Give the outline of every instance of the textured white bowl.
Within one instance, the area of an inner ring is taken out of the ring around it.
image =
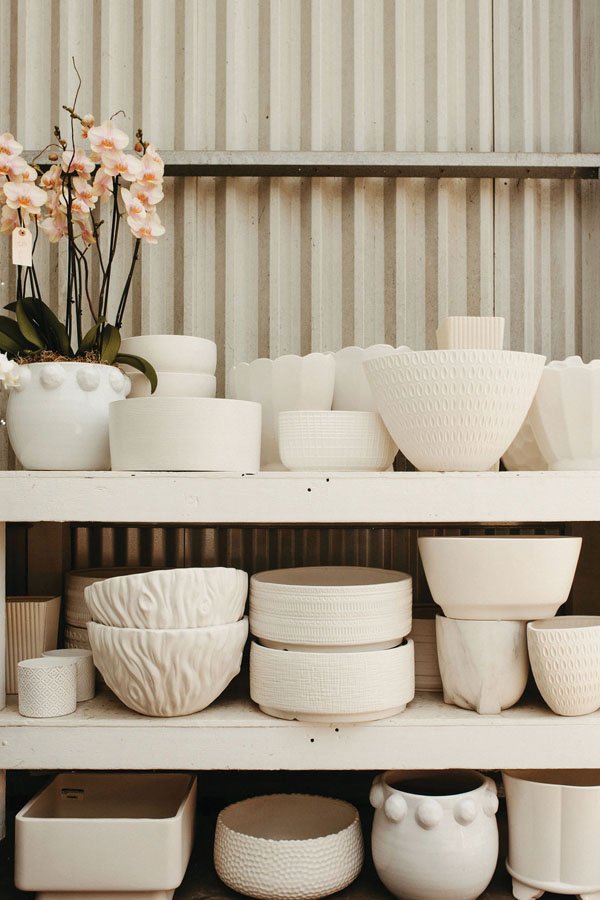
[[[570,357],[562,361],[554,361],[545,367],[528,419],[541,453],[551,470],[600,470],[600,358],[584,365],[580,357]]]
[[[50,659],[67,660],[75,660],[76,672],[76,702],[86,702],[95,696],[95,669],[91,650],[83,649],[73,649],[63,648],[44,651],[42,655]]]
[[[553,712],[565,716],[585,715],[600,709],[600,616],[562,616],[557,618],[530,622],[527,627],[527,639],[532,671],[538,688],[543,698]]]
[[[158,372],[158,383],[153,397],[199,397],[214,398],[216,394],[216,376],[205,373]],[[129,375],[131,382],[131,389],[128,399],[151,396],[150,384],[144,373],[134,372]]]
[[[410,576],[401,572],[363,567],[325,566],[276,570],[256,574],[251,578],[250,601],[250,631],[263,645],[276,648],[315,649],[384,649],[398,645],[411,629],[412,581]]]
[[[502,456],[503,463],[508,471],[544,471],[548,469],[548,464],[541,451],[530,424],[531,410],[517,435],[512,443]]]
[[[236,622],[243,616],[248,590],[248,577],[245,572],[232,568],[213,567],[209,568],[183,568],[154,571],[111,578],[93,584],[86,588],[85,595],[90,619],[108,626],[148,629],[195,628]]]
[[[58,717],[70,714],[76,710],[76,661],[68,659],[52,659],[41,657],[35,659],[23,660],[18,663],[18,704],[19,712],[22,716],[35,718]]]
[[[42,656],[43,651],[56,648],[57,644],[61,599],[60,597],[7,597],[6,612],[6,694],[15,694],[18,690],[17,664],[22,660],[34,658]]]
[[[94,583],[103,579],[121,576],[149,570],[143,567],[101,567],[95,568],[74,570],[67,572],[65,579],[65,618],[67,623],[78,628],[85,628],[90,618],[84,595],[85,588]]]
[[[501,317],[489,316],[453,316],[442,319],[436,332],[437,346],[438,350],[453,349],[479,349],[502,350],[505,324],[505,319]]]
[[[377,358],[394,352],[395,348],[387,344],[378,344],[363,348],[353,346],[345,347],[333,354],[335,361],[335,382],[332,406],[333,410],[351,410],[377,412],[377,407],[363,367],[363,362],[367,359]],[[397,351],[411,349],[401,345]]]
[[[239,400],[260,402],[262,409],[262,435],[261,468],[279,470],[283,468],[279,452],[278,437],[278,418],[281,411],[304,409],[315,410],[331,410],[335,377],[335,363],[332,354],[312,353],[306,356],[286,355],[273,360],[261,358],[251,363],[242,363],[231,369],[229,383],[231,395]]]
[[[231,624],[200,628],[151,630],[112,627],[90,622],[88,632],[96,665],[110,688],[126,706],[144,715],[164,717],[187,715],[205,708],[217,698],[240,670],[243,651],[248,632],[248,619]]]
[[[259,404],[224,399],[150,397],[112,403],[109,412],[109,427],[112,470],[147,471],[228,471],[249,473],[258,471],[260,466],[261,409]]]
[[[277,794],[247,799],[227,807],[218,815],[214,848],[214,863],[218,876],[232,889],[247,896],[269,900],[309,900],[328,896],[341,890],[355,880],[363,865],[364,851],[361,827],[358,812],[351,804],[330,798],[297,794]]]
[[[151,363],[157,372],[188,373],[205,373],[211,375],[215,374],[217,358],[217,349],[214,341],[200,337],[179,335],[141,335],[122,339],[120,353],[141,356]]]
[[[281,412],[279,416],[279,447],[282,463],[288,470],[313,471],[384,471],[392,466],[397,450],[378,413],[355,411],[304,411]]]
[[[414,658],[412,641],[407,641],[402,645],[392,649],[350,652],[302,652],[267,648],[252,642],[250,658],[250,696],[265,713],[280,718],[329,723],[370,721],[389,717],[401,712],[414,697]]]
[[[442,692],[442,685],[438,662],[436,638],[436,626],[435,619],[419,618],[413,618],[411,631],[408,637],[413,641],[415,661],[415,685],[416,691],[429,691]]]
[[[494,620],[528,620],[552,616],[567,599],[571,588],[581,547],[581,538],[557,536],[497,536],[419,537],[418,545],[426,576],[434,601],[441,606],[446,616],[457,619]]]
[[[87,626],[83,627],[79,627],[67,625],[64,630],[64,647],[70,649],[85,649],[90,650],[91,646],[88,633]]]
[[[540,379],[545,359],[539,355],[497,350],[442,350],[444,351],[398,352],[365,362],[364,366],[382,418],[398,447],[416,468],[425,471],[486,471],[496,464],[516,435],[529,409]]]

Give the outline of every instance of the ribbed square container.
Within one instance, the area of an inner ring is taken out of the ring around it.
[[[6,694],[16,694],[18,690],[17,665],[22,660],[40,657],[44,651],[56,649],[57,643],[61,598],[57,596],[16,596],[7,598],[6,611]]]

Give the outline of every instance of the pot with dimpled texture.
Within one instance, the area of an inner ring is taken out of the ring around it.
[[[600,616],[562,616],[557,618],[530,622],[527,627],[527,640],[532,671],[538,688],[548,706],[558,715],[577,716],[589,714],[600,708],[600,669],[598,662],[600,655]]]

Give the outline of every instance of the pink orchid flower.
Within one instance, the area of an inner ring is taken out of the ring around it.
[[[142,165],[142,169],[141,173],[136,180],[141,184],[148,186],[153,186],[160,187],[163,181],[164,167],[161,160],[160,163],[146,153],[141,161]]]
[[[20,210],[25,214],[27,222],[29,215],[40,215],[42,206],[47,202],[47,193],[36,185],[29,182],[17,183],[9,182],[4,185],[3,189],[7,200],[7,204],[11,209]]]
[[[136,157],[130,154],[126,154],[122,151],[110,151],[103,154],[102,161],[102,166],[108,175],[112,177],[121,176],[124,180],[131,181],[137,181],[142,171],[141,161]]]
[[[121,188],[121,195],[128,217],[138,222],[146,218],[146,209],[144,205],[132,192],[125,188]]]
[[[52,215],[45,218],[41,221],[39,226],[46,234],[50,243],[57,243],[68,234],[68,225],[66,215],[57,207]]]
[[[0,218],[0,233],[6,234],[11,233],[16,228],[20,226],[18,211],[10,208],[7,205],[2,207]]]
[[[23,171],[20,176],[20,179],[25,182],[36,182],[38,174],[34,167],[27,165]]]
[[[98,198],[92,185],[87,180],[80,177],[73,179],[73,187],[77,197],[81,200],[91,209],[95,206]]]
[[[89,129],[88,136],[93,151],[103,157],[106,152],[111,151],[121,151],[128,145],[129,139],[126,133],[115,127],[111,120],[107,120],[100,125]]]
[[[95,166],[93,161],[88,157],[83,149],[79,148],[74,150],[64,150],[62,157],[62,169],[66,172],[75,172],[80,175],[90,175]]]
[[[91,227],[89,216],[86,216],[77,222],[80,230],[80,236],[84,242],[88,245],[96,243],[93,231]]]
[[[161,156],[156,149],[152,143],[147,145],[144,155],[157,164],[161,168],[164,174],[164,163]]]
[[[101,166],[97,171],[94,180],[93,189],[96,196],[102,200],[109,198],[112,192],[113,186],[111,177]]]
[[[28,167],[27,163],[21,156],[13,156],[0,152],[0,174],[8,177],[12,179],[21,176]]]
[[[10,156],[19,156],[22,152],[23,146],[15,140],[13,134],[6,132],[0,135],[0,154],[4,154]]]
[[[61,183],[61,167],[58,165],[53,165],[44,173],[42,175],[40,182],[41,187],[46,190],[59,190]]]
[[[142,220],[136,220],[129,216],[127,222],[135,238],[144,240],[147,244],[157,244],[157,238],[163,235],[165,231],[156,212],[152,212]]]
[[[148,210],[153,209],[164,198],[164,194],[160,185],[134,183],[131,188],[131,192],[144,206]]]

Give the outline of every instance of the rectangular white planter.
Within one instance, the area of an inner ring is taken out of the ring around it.
[[[78,773],[59,775],[20,811],[16,819],[15,884],[20,890],[41,892],[38,897],[55,900],[75,900],[84,895],[86,899],[127,897],[131,900],[161,900],[169,898],[184,878],[193,843],[196,800],[196,778],[190,775],[163,773]]]
[[[20,597],[7,597],[6,614],[6,635],[7,645],[6,668],[6,694],[16,694],[18,690],[17,665],[21,660],[40,657],[45,650],[57,649],[57,642],[61,597]]]

